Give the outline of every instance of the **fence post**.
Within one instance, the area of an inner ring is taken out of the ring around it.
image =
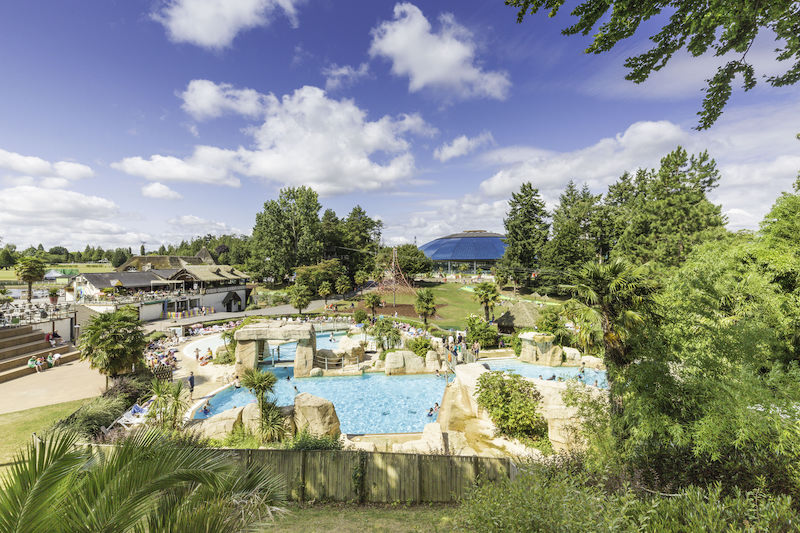
[[[306,460],[306,451],[301,449],[301,461],[300,478],[299,497],[299,501],[302,503],[305,499],[305,482]]]
[[[418,473],[417,486],[417,503],[422,503],[423,487],[423,472],[422,465],[421,454],[416,454],[416,460]]]

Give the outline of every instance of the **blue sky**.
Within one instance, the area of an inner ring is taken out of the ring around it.
[[[800,94],[797,88],[736,91],[722,119],[708,132],[693,131],[705,79],[720,59],[679,57],[649,82],[638,86],[624,80],[623,58],[644,48],[658,21],[652,21],[640,35],[606,55],[584,55],[589,38],[561,36],[560,29],[571,21],[566,11],[554,19],[538,16],[516,25],[516,12],[498,0],[416,2],[301,0],[209,0],[54,2],[34,1],[0,3],[0,239],[20,245],[46,245],[154,246],[204,233],[250,233],[256,212],[284,186],[310,185],[321,193],[323,205],[343,216],[357,203],[385,222],[385,243],[423,242],[447,233],[469,229],[501,230],[508,197],[524,181],[532,181],[552,207],[569,178],[601,192],[624,171],[657,165],[659,158],[680,143],[693,152],[708,148],[723,173],[713,199],[723,204],[731,229],[754,228],[780,192],[789,189],[800,168],[800,144],[797,140]],[[774,41],[762,34],[748,56],[762,74],[780,71],[770,56]]]

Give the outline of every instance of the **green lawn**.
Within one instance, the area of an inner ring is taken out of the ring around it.
[[[265,532],[276,531],[283,533],[313,533],[318,532],[333,533],[408,532],[449,532],[454,530],[453,517],[457,508],[447,505],[370,505],[330,504],[308,505],[301,506],[294,504],[289,507],[289,513],[264,529]]]
[[[10,462],[17,450],[28,442],[33,432],[40,432],[46,429],[58,420],[70,414],[91,399],[83,399],[0,415],[0,471],[4,464]]]

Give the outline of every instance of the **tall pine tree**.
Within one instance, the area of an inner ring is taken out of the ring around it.
[[[507,245],[504,255],[500,263],[500,267],[516,284],[530,278],[530,272],[537,271],[541,266],[543,251],[547,242],[549,229],[548,214],[538,189],[533,187],[530,181],[522,184],[519,192],[513,193],[509,205],[509,212],[504,221],[506,234],[505,241]]]

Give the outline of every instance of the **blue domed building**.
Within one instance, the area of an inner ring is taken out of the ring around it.
[[[442,237],[429,242],[418,248],[433,262],[436,268],[450,272],[458,269],[461,264],[467,264],[471,272],[489,271],[503,255],[506,247],[503,235],[482,230],[471,230]]]

